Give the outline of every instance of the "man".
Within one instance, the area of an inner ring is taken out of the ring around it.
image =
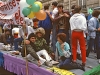
[[[55,17],[54,19],[54,23],[55,21],[57,25],[57,29],[58,33],[65,33],[67,36],[66,41],[67,39],[68,44],[69,42],[69,32],[70,22],[69,24],[70,15],[68,11],[64,11],[63,8],[63,4],[58,4],[58,6],[57,4],[58,12]]]
[[[0,35],[0,42],[3,43],[5,44],[3,45],[7,45],[11,43],[10,30],[6,29],[4,33]]]
[[[89,37],[90,37],[89,41],[89,45],[87,51],[87,57],[88,57],[90,52],[92,49],[93,46],[96,50],[98,62],[100,63],[100,26],[99,22],[98,17],[100,13],[100,11],[96,10],[94,11],[93,11],[92,15],[93,17],[89,20],[88,27]]]
[[[47,13],[46,19],[42,21],[39,21],[39,27],[40,27],[44,28],[45,32],[44,39],[46,40],[48,47],[50,43],[50,37],[52,26],[52,22],[48,14]],[[44,9],[45,12],[49,12],[50,13],[49,9],[49,5],[45,5],[44,8]]]
[[[70,19],[71,32],[72,32],[71,36],[71,40],[72,44],[71,42],[72,46],[72,50],[73,58],[73,62],[76,62],[77,58],[76,55],[77,57],[77,46],[79,40],[79,43],[81,51],[82,61],[82,65],[85,66],[86,60],[86,48],[85,44],[84,31],[88,30],[87,29],[87,23],[85,17],[80,14],[81,10],[81,7],[76,5],[74,9],[75,13]]]
[[[56,25],[58,24],[54,23],[53,22],[52,34],[52,45],[54,53],[56,50],[56,46],[55,45],[57,40],[56,37],[57,33],[56,32]],[[52,18],[54,19],[56,15],[58,12],[57,5],[58,3],[57,2],[53,2],[52,5],[53,10],[52,13]]]
[[[19,29],[19,33],[20,37],[19,38],[15,38],[14,41],[14,50],[19,50],[18,45],[19,42],[22,42],[24,38],[27,39],[30,33],[34,33],[34,31],[32,27],[27,25],[28,24],[27,21],[28,23],[27,18],[25,18],[25,23],[21,26],[23,27]]]
[[[30,42],[31,43],[26,45],[26,50],[28,61],[31,57],[34,58],[38,61],[38,66],[42,65],[41,64],[40,60],[34,49],[34,43],[36,39],[36,37],[34,33],[32,33],[28,36],[28,39]],[[22,57],[25,57],[25,46],[23,46],[21,52]],[[32,59],[31,58],[31,60],[32,60]]]

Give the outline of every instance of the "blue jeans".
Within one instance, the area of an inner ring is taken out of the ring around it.
[[[65,67],[71,63],[71,62],[70,58],[66,58],[66,60],[65,61],[61,61],[59,65],[60,68],[65,69],[67,68]]]
[[[88,57],[90,52],[92,49],[93,46],[96,51],[97,55],[97,59],[100,59],[100,35],[98,35],[100,34],[96,35],[95,39],[91,38],[90,38],[89,42],[88,46],[89,44],[87,51],[87,57]]]
[[[54,53],[56,50],[56,44],[57,40],[56,37],[57,33],[56,29],[56,25],[54,23],[52,31],[52,46]]]
[[[11,44],[12,46],[13,42],[13,37],[11,35],[8,39],[7,37],[7,40],[6,40],[8,44]]]
[[[23,40],[23,38],[15,38],[14,41],[14,50],[18,50],[19,49],[18,46],[19,42],[22,42]]]

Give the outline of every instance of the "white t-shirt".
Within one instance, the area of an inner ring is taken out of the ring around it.
[[[71,31],[75,29],[79,29],[85,31],[87,30],[87,25],[86,18],[80,14],[74,14],[70,19],[70,23]]]
[[[32,19],[30,19],[26,17],[24,19],[26,23],[26,25],[31,26],[33,26],[33,22]]]
[[[52,18],[54,19],[56,14],[58,13],[58,9],[57,8],[54,8],[53,12],[52,10]]]

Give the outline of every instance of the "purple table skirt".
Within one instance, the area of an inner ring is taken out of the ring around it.
[[[26,71],[25,60],[23,59],[21,59],[15,56],[7,55],[9,54],[5,54],[3,55],[4,57],[4,68],[9,71],[17,74],[18,75],[26,75]],[[29,75],[54,75],[56,74],[52,73],[41,67],[39,67],[33,63],[28,62],[28,65]]]

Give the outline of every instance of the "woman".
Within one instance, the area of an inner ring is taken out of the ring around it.
[[[69,44],[66,42],[66,34],[64,33],[59,33],[57,36],[57,40],[58,40],[56,44],[56,48],[57,48],[59,54],[60,60],[59,68],[64,69],[68,69],[66,70],[73,69],[83,69],[81,70],[85,71],[84,67],[81,67],[83,66],[77,63],[73,63],[71,58],[71,54],[69,50],[70,50]]]

